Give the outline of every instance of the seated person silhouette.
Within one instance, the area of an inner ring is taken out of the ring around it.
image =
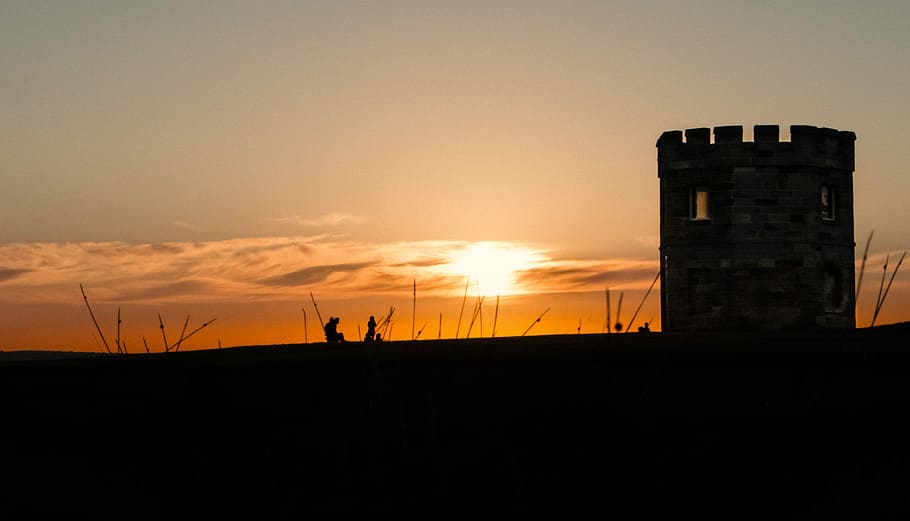
[[[381,343],[382,341],[382,339],[381,334],[377,333],[375,336],[375,343]]]
[[[325,324],[324,329],[327,342],[345,342],[343,334],[337,331],[337,326],[341,318],[335,317],[330,317],[328,322]]]
[[[367,326],[367,330],[366,334],[364,338],[364,342],[368,343],[372,343],[374,340],[376,324],[374,316],[371,315],[368,322]]]
[[[638,330],[639,333],[650,333],[649,323],[645,321],[644,325],[639,327]]]

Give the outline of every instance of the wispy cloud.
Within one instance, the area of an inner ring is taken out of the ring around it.
[[[429,257],[410,260],[401,263],[389,265],[391,266],[389,267],[400,268],[414,267],[419,268],[435,267],[447,264],[449,260],[441,256],[439,257]]]
[[[205,295],[217,289],[205,281],[199,280],[185,280],[177,282],[160,284],[152,284],[129,291],[119,293],[120,300],[133,302],[138,301],[155,301],[189,295]]]
[[[348,224],[356,224],[362,222],[362,218],[349,214],[335,212],[316,217],[311,217],[293,216],[268,219],[269,222],[285,223],[314,228],[325,227],[333,227]]]
[[[24,273],[26,273],[30,270],[24,269],[4,269],[0,268],[0,281],[11,280]]]
[[[589,291],[607,287],[640,289],[644,284],[645,288],[655,276],[659,268],[658,260],[650,261],[615,259],[600,261],[556,261],[519,273],[519,280],[524,284],[540,288],[550,288],[555,291]]]
[[[461,294],[467,273],[461,263],[465,254],[478,250],[478,244],[459,241],[426,241],[373,244],[324,235],[302,237],[247,238],[221,241],[133,244],[118,242],[74,243],[24,243],[0,245],[0,256],[6,263],[0,270],[0,302],[78,302],[78,285],[83,282],[96,302],[221,302],[255,300],[298,300],[307,298],[308,291],[315,288],[324,298],[379,295],[406,291],[415,279],[424,295],[449,296]],[[528,260],[515,267],[512,293],[527,294],[560,291],[587,291],[605,286],[646,287],[657,267],[656,261],[592,260],[559,259],[538,246],[508,243],[483,243],[481,250],[500,252],[500,260],[520,256]]]
[[[373,265],[373,263],[365,262],[361,263],[355,263],[313,266],[268,278],[260,282],[271,286],[296,286],[309,285],[323,282],[331,275],[337,273],[347,273],[354,272]]]

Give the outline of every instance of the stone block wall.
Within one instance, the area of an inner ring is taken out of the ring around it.
[[[855,327],[854,276],[853,176],[855,133],[807,126],[790,126],[791,142],[780,142],[778,126],[762,125],[754,127],[754,142],[744,142],[742,126],[715,127],[713,144],[709,128],[699,128],[682,131],[664,132],[657,143],[660,186],[662,281],[661,287],[662,327],[664,331],[779,329],[823,327],[848,328]],[[692,219],[693,193],[695,189],[708,191],[708,219]],[[827,190],[834,206],[823,213],[822,191]]]

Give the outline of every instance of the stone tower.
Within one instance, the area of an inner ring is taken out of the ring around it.
[[[709,127],[682,131],[664,131],[657,143],[660,192],[661,314],[663,331],[789,329],[822,327],[855,328],[853,182],[855,133],[798,125],[790,126],[791,142],[779,141],[779,126],[754,126],[754,142],[744,142],[742,126],[715,127],[713,144]]]

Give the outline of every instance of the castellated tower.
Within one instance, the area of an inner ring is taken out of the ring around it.
[[[661,313],[663,331],[796,329],[821,327],[855,328],[853,182],[855,133],[798,125],[790,126],[791,142],[779,142],[779,126],[754,126],[754,142],[743,142],[742,126],[715,127],[713,144],[710,128],[696,128],[683,131],[665,131],[657,141],[660,191]]]

